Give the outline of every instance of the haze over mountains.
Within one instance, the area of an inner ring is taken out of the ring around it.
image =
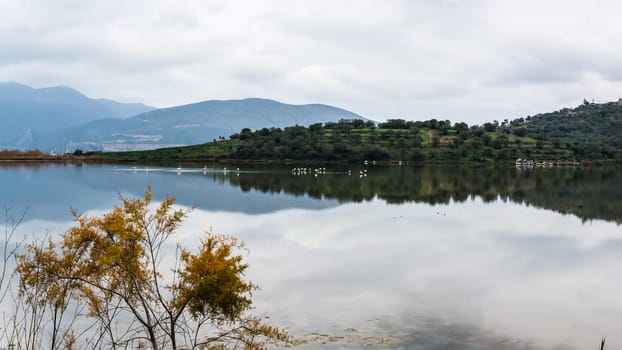
[[[251,98],[239,100],[213,100],[169,108],[158,109],[138,103],[120,103],[112,100],[92,99],[69,87],[56,87],[36,89],[17,83],[0,83],[0,149],[38,149],[55,153],[72,152],[77,149],[85,151],[99,150],[114,151],[149,149],[171,146],[202,143],[221,137],[227,137],[243,128],[258,129],[265,127],[283,127],[358,118],[365,119],[361,116],[339,108],[321,104],[291,105],[265,99]]]
[[[103,118],[125,118],[155,108],[138,103],[120,103],[115,101],[102,99],[92,99],[69,87],[60,86],[37,89],[21,84],[13,82],[1,82],[0,87],[0,148],[8,148],[23,149],[34,148],[40,136],[50,131],[79,125],[88,122]]]

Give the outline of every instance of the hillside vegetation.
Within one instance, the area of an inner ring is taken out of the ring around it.
[[[551,162],[577,162],[581,161],[622,162],[622,105],[618,102],[602,104],[585,103],[575,108],[502,122],[495,121],[471,126],[461,122],[454,124],[448,120],[407,121],[400,119],[393,119],[377,124],[371,121],[345,119],[338,122],[318,123],[306,127],[264,128],[253,131],[247,128],[230,136],[229,140],[221,140],[193,146],[169,148],[143,152],[109,153],[101,155],[106,157],[148,160],[181,159],[297,160],[334,161],[358,162],[366,160],[390,161],[497,162],[513,161],[519,158]]]
[[[560,146],[574,150],[580,158],[607,159],[620,159],[620,149],[622,149],[622,98],[618,101],[601,104],[590,103],[586,101],[574,109],[565,108],[555,112],[540,114],[531,117],[515,119],[511,124],[516,127],[523,126],[526,130],[526,134],[534,138],[553,141],[555,145]]]

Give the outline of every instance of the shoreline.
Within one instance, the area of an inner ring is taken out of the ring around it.
[[[593,167],[622,167],[622,163],[615,162],[599,161],[576,162],[572,161],[550,162],[546,161],[547,165],[541,165],[529,166],[518,165],[513,161],[489,162],[484,162],[468,161],[464,162],[456,161],[415,161],[393,160],[353,162],[341,161],[277,159],[228,159],[206,158],[182,158],[145,159],[125,157],[102,157],[95,155],[78,156],[70,155],[63,155],[61,156],[37,157],[0,157],[0,164],[7,163],[86,163],[99,164],[118,163],[165,164],[174,163],[211,164],[322,164],[344,165],[349,164],[368,166],[380,165],[385,166],[500,166],[512,166],[518,169],[549,168],[570,168]]]

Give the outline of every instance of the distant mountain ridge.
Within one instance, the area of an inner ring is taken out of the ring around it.
[[[139,103],[121,103],[106,99],[91,99],[71,87],[61,86],[36,89],[23,84],[12,82],[0,82],[0,149],[36,149],[56,153],[72,152],[78,148],[85,151],[98,150],[118,151],[148,149],[201,143],[221,137],[226,137],[244,128],[259,129],[265,127],[280,127],[337,121],[341,119],[366,119],[359,115],[339,108],[321,104],[293,105],[266,99],[252,98],[233,100],[210,100],[174,107],[158,109]]]
[[[0,148],[9,148],[24,149],[36,147],[38,135],[55,130],[70,127],[103,118],[124,118],[154,109],[155,108],[138,103],[120,103],[112,100],[92,99],[72,88],[65,86],[59,86],[35,89],[26,85],[13,82],[0,82]]]
[[[291,105],[267,99],[254,98],[235,100],[211,100],[185,105],[149,111],[126,119],[112,119],[98,120],[52,133],[40,138],[39,148],[51,150],[56,153],[71,152],[77,148],[85,151],[96,150],[115,151],[152,149],[156,148],[203,143],[239,132],[242,128],[259,129],[266,127],[282,127],[299,125],[307,126],[316,123],[333,122],[342,119],[366,119],[358,114],[339,108],[321,104]]]

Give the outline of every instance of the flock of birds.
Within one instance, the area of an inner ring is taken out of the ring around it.
[[[221,170],[225,175],[230,171],[232,171],[233,170],[229,170],[225,167]],[[208,170],[208,168],[209,167],[205,166],[203,168],[203,173],[204,175],[207,174]],[[178,166],[177,169],[177,174],[180,175],[182,170],[181,171],[181,166]],[[240,170],[241,169],[237,168],[235,170],[236,175],[239,176],[240,172]]]
[[[326,173],[326,168],[310,168],[302,167],[304,168],[296,167],[291,169],[291,173],[294,177],[295,176],[314,175],[314,177],[318,177],[318,175],[325,175]],[[359,171],[359,177],[366,177],[367,175],[367,169],[364,169]],[[352,171],[348,169],[347,173],[350,177],[352,175]],[[334,173],[332,174],[336,174],[338,173]]]
[[[327,174],[326,168],[316,168],[296,167],[291,169],[291,174],[294,176],[315,175],[313,176],[316,177]],[[151,170],[158,170],[162,171],[162,169],[151,169],[147,166],[138,170],[138,166],[133,166],[128,170],[130,170],[135,173],[139,171],[149,172]],[[225,167],[219,170],[215,170],[215,171],[224,173],[225,175],[229,172],[234,172],[238,177],[240,173],[240,169],[239,167],[234,170],[231,170]],[[367,177],[367,169],[359,170],[359,178]],[[181,173],[188,170],[183,170],[181,165],[177,165],[176,170],[177,175],[181,175]],[[208,172],[208,166],[204,166],[202,171],[205,176]],[[121,170],[127,170],[129,169],[119,169],[115,166],[113,166],[114,171]],[[348,170],[346,174],[350,177],[352,174],[352,170]],[[335,172],[331,174],[345,174]],[[190,169],[194,172],[198,170],[195,169]]]
[[[302,168],[296,167],[298,168],[292,168],[291,170],[291,174],[295,176],[300,176],[310,174],[308,175],[314,174],[315,178],[322,174],[326,174],[326,168],[314,168],[316,169],[310,168]]]
[[[135,173],[139,171],[150,172],[148,171],[153,170],[165,171],[167,170],[159,169],[150,169],[147,165],[143,168],[139,169],[135,166],[132,166],[129,170],[130,170]],[[175,170],[176,174],[181,176],[182,172],[189,171],[194,172],[198,171],[196,169],[192,169],[188,170],[182,169],[181,164],[180,166],[179,164]],[[240,171],[239,167],[234,170],[231,170],[226,167],[218,171],[226,174],[229,172],[235,172],[239,177]],[[204,166],[202,170],[203,174],[205,175],[208,171],[208,167]],[[114,171],[121,170],[126,170],[128,169],[119,169],[115,166],[113,167]]]

